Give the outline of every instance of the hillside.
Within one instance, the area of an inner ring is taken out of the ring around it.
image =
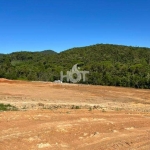
[[[58,54],[52,51],[47,50],[42,52],[17,52],[6,55],[0,57],[0,77],[2,78],[15,79],[45,81],[52,81],[60,79],[60,71],[64,71],[64,74],[71,69],[73,65],[78,64],[81,70],[85,70],[90,72],[86,79],[88,79],[86,82],[80,81],[80,83],[100,85],[117,86],[131,87],[140,88],[150,88],[150,49],[148,48],[117,45],[103,44],[96,44],[98,45],[86,46],[88,47],[73,48],[62,52]]]

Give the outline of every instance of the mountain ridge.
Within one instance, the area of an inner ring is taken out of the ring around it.
[[[10,53],[4,54],[5,53],[0,53],[0,55],[5,55],[13,53],[23,52],[38,53],[52,53],[56,54],[57,53],[57,54],[67,51],[74,49],[79,48],[89,47],[99,45],[103,45],[118,46],[131,47],[136,48],[140,48],[149,49],[150,51],[150,47],[138,46],[130,46],[132,45],[128,46],[130,45],[116,44],[91,44],[93,45],[83,46],[74,47],[67,49],[63,50],[59,52],[55,52],[57,51],[49,49],[47,50],[34,51],[22,50],[18,51],[14,51]]]

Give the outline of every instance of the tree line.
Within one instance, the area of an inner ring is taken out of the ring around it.
[[[0,78],[14,79],[25,80],[48,81],[60,80],[60,72],[63,71],[64,73],[72,68],[73,65],[78,64],[81,70],[89,71],[89,74],[87,75],[87,79],[84,83],[81,79],[80,83],[87,84],[101,85],[116,86],[130,87],[139,88],[145,88],[150,89],[150,50],[149,48],[118,45],[106,44],[97,44],[89,46],[73,48],[59,53],[49,50],[44,51],[40,52],[25,52],[27,51],[16,52],[9,54],[0,54]]]

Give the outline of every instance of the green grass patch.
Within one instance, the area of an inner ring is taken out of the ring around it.
[[[0,103],[0,111],[17,111],[18,109],[16,107],[9,104],[6,104]]]

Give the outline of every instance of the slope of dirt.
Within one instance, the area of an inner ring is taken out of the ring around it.
[[[150,148],[150,90],[143,90],[128,88],[97,86],[86,85],[62,84],[43,82],[36,82],[14,81],[4,79],[0,79],[0,103],[11,104],[17,106],[21,111],[0,112],[0,150],[50,150],[76,150],[74,149],[83,150],[138,150],[149,150]],[[82,109],[76,109],[78,108],[84,108]]]

